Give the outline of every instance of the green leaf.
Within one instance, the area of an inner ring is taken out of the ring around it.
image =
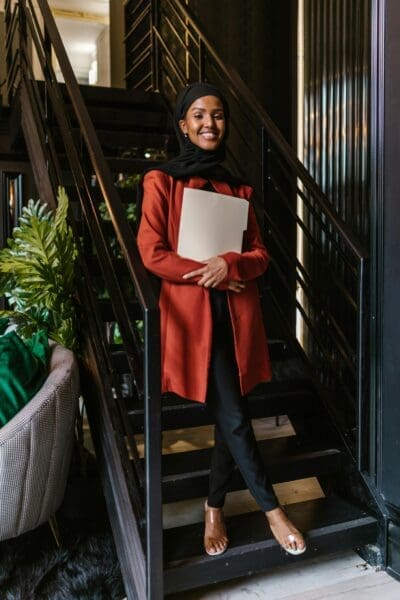
[[[63,188],[58,189],[58,207],[55,214],[44,204],[38,201],[29,200],[19,221],[19,226],[14,228],[12,236],[7,242],[8,247],[0,251],[0,294],[6,296],[14,311],[8,311],[18,326],[18,331],[24,336],[30,335],[39,328],[44,328],[49,336],[70,348],[75,348],[77,343],[77,321],[73,299],[75,290],[74,281],[74,264],[77,254],[77,250],[73,237],[72,230],[67,221],[68,209],[68,198]]]

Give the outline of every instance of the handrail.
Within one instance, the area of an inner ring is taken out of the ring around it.
[[[104,384],[98,399],[103,416],[102,435],[108,435],[111,455],[120,457],[115,473],[120,482],[125,504],[130,501],[136,521],[130,519],[128,530],[136,537],[128,542],[136,549],[134,557],[124,549],[121,565],[131,572],[123,572],[129,579],[126,591],[130,600],[135,597],[160,598],[162,593],[162,567],[161,437],[159,309],[152,285],[139,256],[134,236],[115,186],[97,136],[48,4],[45,0],[19,0],[12,13],[8,2],[7,22],[11,24],[7,39],[11,49],[13,37],[19,32],[18,64],[12,60],[12,94],[14,90],[14,81],[21,88],[22,109],[31,113],[30,127],[36,126],[37,139],[41,147],[41,155],[47,164],[39,167],[48,183],[48,200],[52,202],[53,192],[61,182],[61,167],[55,148],[49,117],[54,116],[61,133],[61,138],[74,180],[74,185],[88,229],[99,258],[99,262],[121,332],[130,370],[138,387],[142,385],[138,378],[143,376],[143,389],[138,389],[138,395],[143,395],[145,410],[145,441],[146,445],[145,478],[118,385],[115,370],[110,360],[109,350],[94,294],[89,285],[90,274],[84,262],[80,259],[81,271],[78,290],[88,311],[88,329],[91,333],[92,350],[87,352],[94,364],[90,374],[98,387]],[[99,201],[93,194],[72,133],[60,87],[52,66],[51,55],[53,50],[63,75],[66,90],[89,158],[91,171],[95,174],[102,198],[110,215],[112,227],[138,302],[142,310],[144,325],[144,354],[137,346],[135,329],[112,262],[112,256],[98,208]],[[28,35],[37,54],[44,77],[44,100],[34,75],[31,52],[28,51]],[[130,446],[135,471],[130,468],[125,437]],[[143,360],[143,374],[135,363]],[[79,237],[72,219],[72,225],[79,245]],[[39,23],[40,15],[43,19],[44,30]],[[142,491],[145,497],[143,509]]]
[[[97,240],[99,252],[102,257],[101,263],[106,279],[110,282],[112,293],[112,299],[118,319],[121,323],[123,330],[126,335],[125,345],[132,368],[133,374],[136,378],[140,375],[134,364],[134,358],[135,336],[129,318],[129,314],[120,291],[118,281],[113,271],[112,261],[108,251],[105,237],[101,230],[100,217],[93,204],[93,219],[87,219],[93,235]],[[35,14],[32,9],[31,0],[27,0],[32,11],[25,11],[25,18],[41,63],[43,68],[48,70],[51,76],[52,84],[48,86],[48,93],[54,104],[55,108],[54,112],[59,120],[64,137],[73,172],[79,175],[80,184],[85,188],[87,196],[90,200],[90,194],[80,161],[75,148],[64,111],[59,110],[61,99],[60,93],[55,86],[55,75],[51,65],[47,64],[45,54],[42,49],[44,43]],[[104,169],[109,173],[105,161],[103,156]],[[26,42],[20,41],[21,47],[24,48]],[[93,227],[95,221],[97,225],[95,230]],[[53,152],[51,158],[53,162]]]
[[[269,137],[279,150],[301,180],[305,182],[322,209],[327,214],[345,242],[355,255],[360,259],[369,255],[361,243],[347,225],[334,210],[322,193],[319,187],[304,166],[299,160],[293,150],[271,118],[255,97],[253,93],[233,68],[227,67],[207,37],[197,24],[192,12],[179,0],[164,0],[171,6],[176,5],[182,13],[187,24],[191,26],[201,40],[207,53],[213,58],[229,84],[232,95],[241,103],[245,102],[249,106],[250,114],[255,115],[265,128]]]
[[[367,409],[368,385],[365,368],[368,352],[368,329],[365,325],[368,313],[366,272],[369,254],[363,243],[325,195],[295,153],[267,112],[231,65],[227,65],[203,31],[191,10],[183,0],[147,0],[152,13],[136,34],[142,38],[146,25],[152,45],[151,57],[137,65],[138,51],[132,51],[135,29],[129,16],[136,6],[133,0],[126,4],[127,24],[127,82],[130,87],[145,87],[151,75],[152,89],[163,92],[171,105],[179,88],[194,81],[210,80],[220,86],[231,107],[230,128],[231,143],[227,155],[229,165],[256,184],[254,197],[256,209],[263,221],[266,242],[271,252],[271,266],[266,279],[270,305],[278,313],[294,344],[313,369],[315,381],[320,388],[332,413],[336,410],[331,390],[341,391],[349,400],[349,418],[344,429],[338,425],[353,451],[354,423],[362,423],[360,415]],[[361,466],[363,453],[358,440],[357,460]],[[358,416],[354,409],[354,403],[358,403]]]
[[[68,91],[89,152],[96,176],[98,180],[122,250],[139,298],[142,305],[148,310],[158,311],[158,301],[155,296],[151,283],[136,250],[136,241],[125,214],[122,205],[112,181],[110,171],[106,162],[97,136],[74,74],[53,16],[49,6],[47,0],[36,0],[45,20],[47,30],[63,75],[66,87]]]

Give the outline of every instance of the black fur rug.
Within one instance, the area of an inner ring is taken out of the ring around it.
[[[56,516],[60,530],[61,548],[57,547],[48,524],[13,539],[0,542],[0,600],[122,600],[125,595],[117,557],[99,481],[93,461],[89,458],[89,467],[84,476],[75,463],[72,467],[65,497],[62,505]]]

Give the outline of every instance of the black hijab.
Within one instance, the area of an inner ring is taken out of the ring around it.
[[[221,91],[214,85],[210,83],[194,83],[187,86],[178,94],[174,114],[174,126],[180,149],[179,155],[153,168],[166,173],[177,179],[186,179],[192,176],[199,175],[207,179],[212,179],[238,185],[244,181],[234,176],[220,164],[225,160],[226,149],[225,144],[229,128],[229,106]],[[188,137],[184,135],[178,123],[185,117],[187,111],[194,101],[203,96],[214,96],[219,98],[223,104],[226,127],[224,138],[216,151],[204,150],[192,143]]]
[[[194,83],[184,88],[177,97],[174,115],[174,125],[180,148],[180,154],[176,157],[160,166],[159,169],[178,179],[183,179],[195,175],[200,175],[205,178],[223,181],[236,185],[240,183],[239,179],[235,177],[225,168],[221,164],[225,159],[226,150],[225,145],[229,127],[229,107],[225,98],[217,87],[209,83]],[[204,150],[192,143],[188,137],[184,135],[179,125],[180,121],[185,118],[186,113],[195,100],[204,96],[214,96],[220,99],[223,106],[226,125],[225,136],[218,148],[214,151]]]
[[[219,89],[211,83],[194,83],[187,86],[178,94],[174,114],[174,126],[180,148],[180,154],[168,161],[151,168],[164,172],[176,179],[186,179],[198,175],[206,179],[212,179],[218,181],[223,181],[234,186],[241,185],[244,181],[231,174],[226,168],[221,165],[225,158],[225,144],[229,127],[229,107],[225,98]],[[217,149],[213,151],[204,150],[192,143],[188,137],[184,135],[179,125],[179,121],[185,117],[187,111],[194,101],[203,96],[217,96],[223,104],[226,127],[224,138]],[[142,181],[147,169],[143,174],[138,187],[137,204],[137,221],[140,221],[143,192]]]

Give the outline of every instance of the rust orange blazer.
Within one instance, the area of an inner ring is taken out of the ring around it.
[[[197,176],[184,181],[177,180],[162,171],[152,170],[145,175],[143,183],[144,189],[141,220],[137,238],[140,255],[146,268],[162,279],[160,298],[161,330],[162,391],[175,393],[190,400],[205,402],[206,398],[212,339],[212,316],[208,289],[197,285],[195,277],[189,281],[182,278],[184,274],[204,266],[193,260],[181,257],[176,252],[184,187],[201,188],[207,185],[207,181]],[[245,290],[240,293],[227,291],[228,301],[233,329],[236,358],[239,372],[241,391],[244,395],[260,382],[271,379],[271,370],[258,293],[256,278],[266,270],[269,258],[260,235],[253,209],[250,205],[248,224],[242,254],[231,252],[222,255],[228,265],[228,280],[243,280],[247,282]],[[210,181],[217,192],[249,200],[253,189],[248,186],[232,187],[224,182]],[[222,282],[220,289],[226,288]]]

